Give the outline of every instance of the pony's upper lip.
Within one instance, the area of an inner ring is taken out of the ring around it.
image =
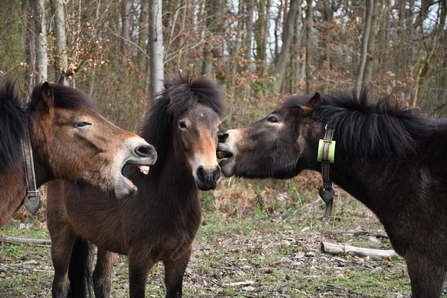
[[[216,155],[218,159],[227,159],[233,157],[233,155],[234,155],[232,151],[226,143],[218,143],[218,147],[216,153]]]

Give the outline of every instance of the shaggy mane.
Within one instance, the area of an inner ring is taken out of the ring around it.
[[[322,95],[320,104],[313,113],[318,121],[325,123],[334,129],[334,138],[340,146],[365,158],[389,157],[396,154],[403,155],[416,153],[416,146],[415,137],[425,137],[433,133],[447,122],[443,119],[437,119],[429,117],[417,108],[412,108],[394,99],[387,97],[374,101],[369,98],[369,93],[366,89],[359,97],[347,94],[342,94],[337,96],[329,95]],[[292,97],[282,108],[304,107],[308,99],[304,97]]]
[[[0,88],[0,175],[3,175],[7,172],[11,172],[18,163],[22,161],[22,156],[21,141],[24,137],[26,131],[27,119],[26,111],[21,107],[17,91],[16,80],[9,79],[2,82],[2,86]]]

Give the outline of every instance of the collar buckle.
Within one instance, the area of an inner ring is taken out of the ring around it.
[[[22,141],[22,151],[24,166],[24,171],[27,187],[27,191],[23,201],[24,205],[29,212],[33,215],[39,210],[42,205],[43,201],[42,197],[36,185],[36,180],[35,175],[33,155],[27,124],[25,124],[25,130],[26,130],[24,138]]]

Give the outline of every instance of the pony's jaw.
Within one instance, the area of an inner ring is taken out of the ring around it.
[[[124,142],[119,154],[115,158],[113,163],[112,172],[113,177],[116,177],[114,187],[115,191],[115,195],[118,199],[122,199],[134,194],[137,192],[137,188],[124,174],[124,169],[127,164],[133,164],[139,166],[151,166],[157,161],[157,154],[154,147],[139,137],[127,138]]]

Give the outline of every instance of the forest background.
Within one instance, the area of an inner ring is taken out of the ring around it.
[[[311,94],[317,91],[330,93],[370,86],[374,95],[391,94],[435,116],[447,116],[447,2],[440,0],[319,0],[186,0],[172,1],[150,0],[1,0],[0,5],[0,76],[18,77],[24,95],[42,80],[56,81],[62,74],[68,77],[69,84],[89,94],[99,105],[103,114],[114,123],[128,130],[137,131],[141,120],[151,101],[151,47],[154,40],[149,37],[151,8],[155,2],[161,3],[161,16],[164,76],[168,77],[178,72],[210,76],[225,86],[227,110],[222,129],[244,125],[264,116],[290,94]]]
[[[250,123],[266,115],[288,96],[294,94],[333,93],[369,87],[373,97],[391,94],[411,106],[419,107],[432,116],[447,116],[447,0],[192,0],[0,0],[0,77],[17,77],[23,98],[42,80],[57,81],[63,74],[70,85],[89,94],[99,106],[103,115],[119,126],[136,133],[153,97],[156,69],[166,78],[179,72],[207,76],[220,82],[226,90],[226,113],[220,131]],[[291,180],[272,180],[264,181],[223,179],[216,190],[202,193],[203,222],[185,280],[185,297],[317,297],[334,297],[335,292],[344,297],[403,297],[411,293],[403,259],[378,259],[340,254],[332,257],[320,252],[321,240],[382,249],[391,248],[382,226],[372,212],[338,188],[334,215],[320,221],[323,204],[316,193],[321,180],[317,172],[307,172]],[[11,269],[0,268],[0,297],[49,297],[53,274],[49,247],[1,243],[0,262],[9,265]],[[2,233],[29,238],[49,239],[43,209],[31,221],[24,208],[11,222],[2,228]],[[128,281],[125,258],[120,258],[113,281],[114,297],[127,297]],[[163,296],[163,270],[159,266],[150,274],[148,297]],[[155,7],[161,7],[158,28],[161,35],[154,38],[152,24]],[[161,45],[162,54],[153,50]],[[446,286],[442,296],[447,297]]]

